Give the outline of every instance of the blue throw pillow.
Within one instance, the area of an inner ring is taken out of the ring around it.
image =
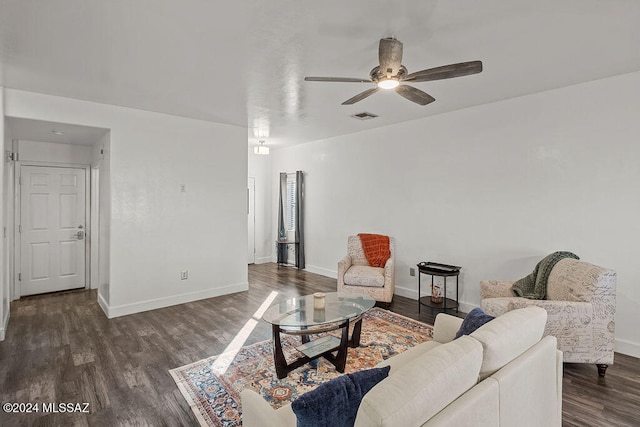
[[[468,335],[472,333],[481,326],[493,319],[496,317],[487,314],[483,312],[480,308],[475,308],[466,316],[460,328],[457,332],[455,338],[459,338],[459,337],[464,335]]]
[[[360,371],[335,378],[321,385],[292,402],[292,410],[296,414],[298,427],[332,427],[353,426],[359,406],[364,395],[378,383],[388,376],[390,366]]]

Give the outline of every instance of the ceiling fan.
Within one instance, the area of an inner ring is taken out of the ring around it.
[[[407,68],[402,65],[403,44],[394,38],[385,38],[380,40],[379,49],[379,65],[371,70],[369,79],[333,77],[305,77],[305,81],[336,82],[376,83],[375,87],[366,90],[343,102],[342,105],[351,105],[366,98],[382,89],[394,89],[396,93],[411,101],[421,105],[426,105],[435,101],[433,97],[419,89],[403,83],[408,82],[414,83],[452,78],[475,74],[482,72],[482,61],[475,61],[452,64],[419,71],[409,74]]]

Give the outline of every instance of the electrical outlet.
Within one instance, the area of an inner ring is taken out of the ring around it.
[[[187,280],[188,278],[188,270],[184,270],[186,271],[181,271],[180,276],[181,280]]]
[[[410,276],[415,276],[415,268],[411,267],[410,266],[409,272]]]

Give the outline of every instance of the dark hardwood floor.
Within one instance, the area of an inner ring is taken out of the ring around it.
[[[198,423],[168,372],[172,369],[222,352],[271,292],[279,292],[278,298],[335,290],[336,280],[290,268],[277,268],[275,264],[249,266],[249,291],[108,320],[97,304],[96,291],[79,291],[28,297],[12,303],[10,321],[5,341],[0,343],[0,402],[89,403],[89,414],[52,413],[24,414],[8,414],[0,411],[0,426],[110,426],[119,425],[188,426]],[[604,379],[598,377],[595,365],[566,364],[564,378],[564,426],[637,426],[640,403],[640,359],[616,354],[616,363],[609,368]],[[432,324],[433,317],[425,307],[419,316],[416,301],[396,296],[390,309],[403,315]],[[247,341],[247,345],[270,338],[270,326],[259,321]]]

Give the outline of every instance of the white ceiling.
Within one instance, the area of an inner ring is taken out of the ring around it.
[[[5,121],[8,136],[12,139],[16,139],[40,142],[48,142],[77,145],[93,146],[97,144],[108,131],[107,129],[70,124],[56,123],[46,121],[9,117]]]
[[[154,111],[247,127],[249,143],[255,143],[259,135],[274,148],[344,134],[611,76],[640,70],[640,1],[634,0],[442,0],[381,1],[377,0],[251,0],[224,2],[217,0],[0,0],[0,55],[2,84],[7,87]],[[455,79],[414,84],[437,99],[423,108],[391,92],[378,93],[350,107],[339,103],[367,88],[367,84],[303,82],[304,76],[366,77],[377,62],[378,39],[393,35],[404,43],[404,65],[411,71],[459,62],[482,59],[485,68],[481,74]],[[380,115],[376,120],[358,121],[349,115],[365,111]]]

